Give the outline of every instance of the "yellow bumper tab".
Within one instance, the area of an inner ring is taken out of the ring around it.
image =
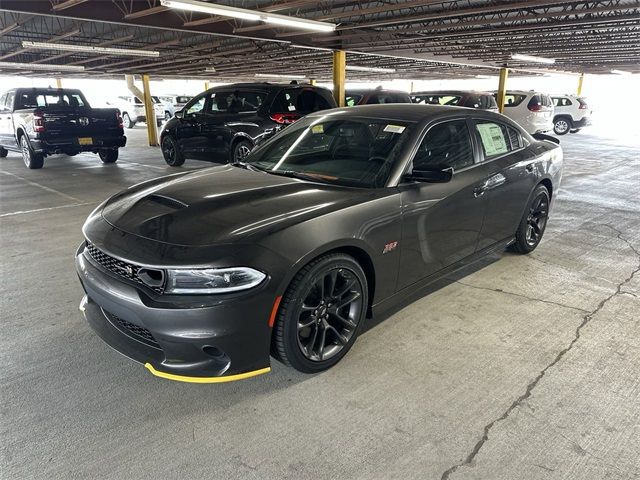
[[[156,370],[150,363],[146,363],[144,366],[155,376],[175,381],[194,383],[222,383],[235,381],[249,378],[270,372],[270,367],[233,375],[212,377],[193,377],[174,374]]]

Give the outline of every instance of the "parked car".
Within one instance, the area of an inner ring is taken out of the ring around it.
[[[411,99],[406,91],[388,90],[379,87],[373,90],[357,89],[346,91],[346,105],[349,106],[375,104],[402,103],[411,103]]]
[[[144,103],[142,100],[134,96],[119,96],[117,99],[107,102],[110,105],[117,107],[121,112],[123,120],[124,126],[129,129],[134,128],[137,123],[141,122],[146,123],[146,115]],[[157,96],[152,96],[152,100],[154,104],[154,108],[157,126],[161,126],[165,116],[165,109],[163,104]]]
[[[591,118],[592,112],[587,103],[584,97],[573,95],[553,95],[551,96],[554,107],[553,129],[555,134],[559,135],[563,135],[569,132],[576,133],[582,128],[591,124]]]
[[[444,91],[434,91],[412,92],[410,96],[412,103],[441,105],[456,106],[488,110],[497,112],[498,108],[496,100],[492,93],[488,92],[453,90],[448,90]]]
[[[159,97],[163,103],[165,108],[164,117],[166,121],[167,121],[174,116],[176,111],[182,110],[187,103],[193,98],[193,96],[179,95],[165,95]]]
[[[557,143],[536,140],[513,121],[492,112],[453,107],[408,104],[360,106],[312,113],[255,149],[244,161],[147,181],[111,197],[90,214],[82,230],[86,238],[76,253],[76,270],[86,293],[80,308],[97,334],[115,349],[146,366],[152,374],[169,379],[202,383],[236,380],[270,371],[270,355],[302,372],[319,372],[336,364],[350,349],[367,319],[399,304],[437,279],[486,254],[509,246],[518,253],[530,253],[540,243],[561,177],[563,152]]]
[[[547,94],[538,92],[533,91],[507,91],[505,97],[504,114],[519,124],[530,134],[547,132],[553,130],[553,117],[554,109],[551,97]],[[493,94],[497,97],[497,91]]]
[[[31,169],[42,168],[46,156],[60,153],[74,155],[83,152],[96,152],[104,163],[115,163],[118,158],[118,149],[126,144],[120,112],[114,108],[92,108],[80,90],[68,89],[34,88],[19,88],[10,90],[0,96],[0,157],[6,157],[9,151],[21,152],[26,166]]]
[[[187,157],[220,163],[235,162],[242,160],[254,147],[272,136],[284,127],[313,112],[335,107],[335,102],[329,90],[315,86],[299,84],[241,83],[212,88],[194,98],[166,124],[161,134],[161,147],[165,161],[172,166],[181,166]]]

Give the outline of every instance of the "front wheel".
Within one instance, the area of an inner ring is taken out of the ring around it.
[[[553,129],[555,134],[560,136],[568,133],[571,127],[570,122],[566,117],[560,117],[555,120]]]
[[[162,152],[166,163],[170,166],[175,167],[183,165],[185,161],[185,159],[176,142],[170,135],[166,135],[162,140],[161,145]]]
[[[135,123],[130,117],[128,114],[129,113],[124,113],[122,117],[123,121],[123,125],[128,129],[130,129],[134,128],[135,124]]]
[[[103,149],[98,152],[99,156],[103,163],[107,164],[110,163],[115,163],[118,159],[119,154],[119,150],[117,149]]]
[[[37,153],[33,151],[25,135],[21,135],[20,140],[21,150],[25,166],[30,169],[38,169],[42,168],[44,160],[44,155],[41,153]]]
[[[515,235],[515,242],[511,247],[516,253],[527,254],[533,251],[537,247],[541,240],[545,230],[548,218],[550,202],[550,197],[549,192],[544,185],[538,185],[532,194],[531,199],[523,216]]]
[[[353,345],[364,322],[368,303],[368,295],[366,275],[357,261],[348,255],[337,253],[322,256],[308,264],[294,277],[281,302],[273,332],[273,353],[279,360],[301,372],[312,373],[323,371],[337,364]]]

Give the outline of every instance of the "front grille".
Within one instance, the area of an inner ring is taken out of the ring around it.
[[[153,290],[158,293],[164,293],[164,285],[158,286],[151,286],[145,283],[139,276],[140,266],[117,259],[101,251],[90,242],[86,242],[86,249],[91,258],[105,269],[117,275],[145,286]]]
[[[104,312],[109,318],[113,324],[125,333],[145,344],[154,348],[161,349],[160,346],[148,329],[129,322],[115,315],[108,312]]]

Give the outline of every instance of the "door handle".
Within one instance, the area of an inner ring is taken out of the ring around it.
[[[487,189],[487,182],[484,182],[483,184],[477,187],[473,190],[473,194],[475,198],[477,198],[483,195]]]

